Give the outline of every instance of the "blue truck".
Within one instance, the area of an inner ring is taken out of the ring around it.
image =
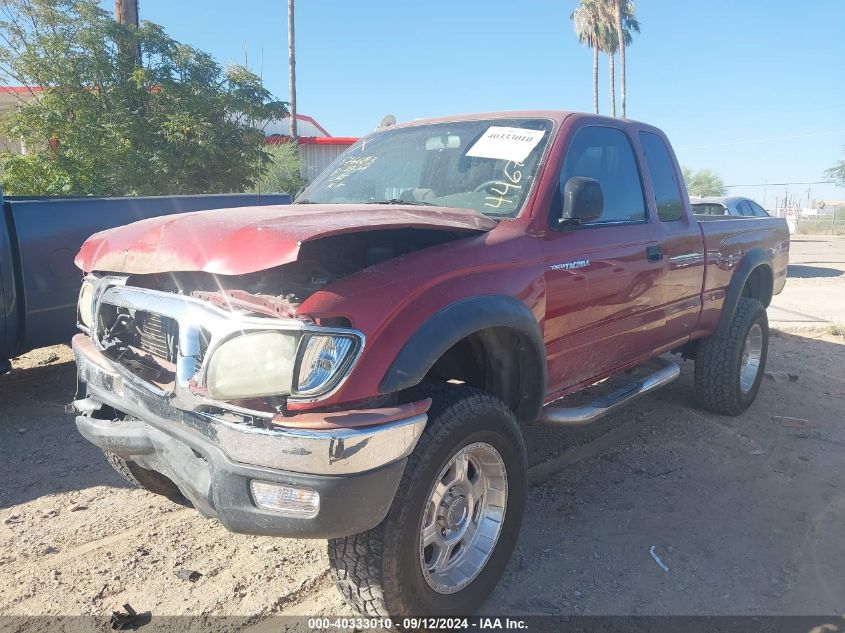
[[[0,375],[11,368],[10,359],[32,349],[70,341],[76,330],[76,306],[82,273],[72,261],[83,242],[93,233],[150,217],[213,209],[248,207],[271,204],[289,204],[292,198],[287,194],[231,194],[184,196],[101,198],[5,197],[0,193],[3,215],[0,231]]]

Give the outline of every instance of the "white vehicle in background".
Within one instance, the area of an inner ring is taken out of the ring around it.
[[[722,217],[726,216],[745,217],[769,217],[769,213],[753,200],[743,197],[733,196],[731,197],[690,197],[690,203],[694,214],[702,216],[717,216]]]

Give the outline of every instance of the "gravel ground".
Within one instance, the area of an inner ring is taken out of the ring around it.
[[[767,379],[754,406],[743,417],[729,418],[703,413],[693,405],[692,363],[684,363],[681,377],[667,388],[583,429],[526,428],[532,485],[520,542],[505,576],[481,611],[491,614],[840,614],[845,604],[845,550],[842,546],[845,521],[845,428],[845,339],[807,331],[773,334],[768,369],[797,375],[797,380],[780,383]],[[94,447],[81,438],[62,407],[73,398],[76,383],[70,350],[62,346],[32,352],[16,360],[14,371],[0,380],[0,615],[107,615],[125,603],[158,616],[186,614],[242,615],[257,629],[268,626],[270,615],[352,615],[328,580],[325,542],[231,535],[215,521],[124,483]],[[181,570],[200,572],[195,582],[177,577]],[[649,553],[651,546],[670,571],[663,571]]]

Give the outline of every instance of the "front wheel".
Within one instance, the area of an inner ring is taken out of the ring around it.
[[[158,472],[146,469],[133,462],[103,449],[105,457],[114,470],[128,482],[137,487],[143,488],[150,492],[163,496],[177,504],[189,506],[190,502],[186,499],[173,481]]]
[[[716,413],[735,416],[740,414],[749,407],[757,395],[764,373],[768,350],[769,330],[766,310],[757,299],[742,297],[729,327],[725,333],[718,333],[700,342],[695,359],[695,386],[697,395],[703,407]]]
[[[329,541],[329,555],[332,576],[347,602],[363,614],[377,616],[420,615],[467,615],[473,613],[495,587],[510,557],[518,535],[525,504],[527,471],[524,443],[514,415],[500,400],[481,390],[463,386],[436,389],[427,427],[410,457],[395,498],[386,518],[380,525],[364,533]]]

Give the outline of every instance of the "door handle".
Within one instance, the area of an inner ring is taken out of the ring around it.
[[[663,251],[661,245],[656,245],[652,246],[648,246],[646,250],[647,256],[647,260],[650,262],[660,262],[663,258]]]

